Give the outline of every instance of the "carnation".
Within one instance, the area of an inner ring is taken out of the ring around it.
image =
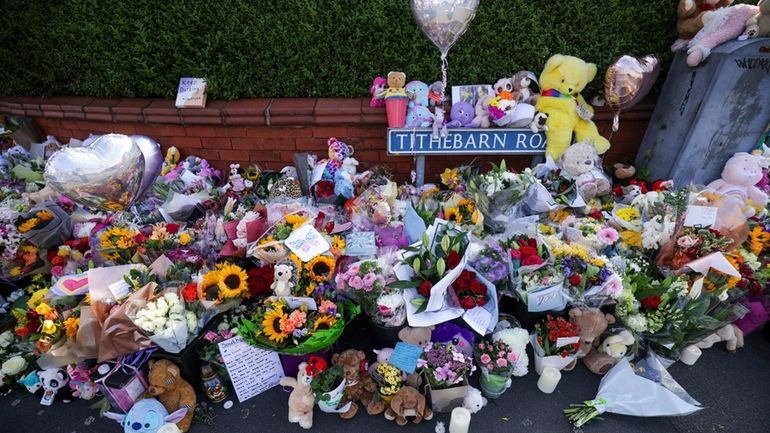
[[[603,244],[607,245],[611,245],[617,242],[619,238],[618,232],[614,228],[608,227],[604,227],[597,232],[597,237]]]

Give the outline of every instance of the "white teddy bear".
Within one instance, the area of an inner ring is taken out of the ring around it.
[[[290,296],[294,283],[291,281],[293,278],[294,269],[292,265],[288,263],[282,263],[280,262],[274,266],[274,280],[270,287],[276,296]]]
[[[599,163],[600,159],[594,145],[587,141],[575,143],[567,148],[567,150],[559,157],[559,164],[575,181],[580,193],[584,200],[589,200],[597,196],[609,193],[611,189],[611,184],[609,179],[603,172]]]
[[[463,402],[463,406],[467,409],[473,414],[478,412],[487,405],[488,401],[482,394],[481,391],[471,386],[468,386],[464,398]]]

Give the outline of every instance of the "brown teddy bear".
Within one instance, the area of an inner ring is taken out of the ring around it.
[[[381,401],[374,402],[374,396],[378,389],[377,385],[368,372],[366,357],[364,352],[353,349],[349,349],[339,354],[332,355],[332,364],[342,368],[346,381],[346,385],[343,397],[338,407],[344,407],[348,402],[352,403],[349,410],[339,414],[342,419],[350,419],[355,416],[358,410],[357,400],[361,402],[369,415],[376,415],[382,413],[385,409],[385,404]]]
[[[155,361],[150,361],[149,386],[147,393],[147,397],[155,397],[160,401],[170,414],[183,407],[188,409],[187,413],[183,419],[176,424],[182,432],[187,432],[190,428],[196,405],[196,395],[194,390],[191,385],[180,376],[180,371],[179,367],[169,360],[162,359]]]
[[[587,355],[591,350],[594,340],[598,337],[602,335],[609,325],[615,323],[615,319],[613,315],[603,313],[597,308],[580,307],[582,308],[573,308],[569,310],[569,321],[579,326],[580,348],[577,355],[579,359]]]
[[[687,46],[687,44],[704,26],[704,20],[710,12],[716,9],[729,6],[733,3],[733,0],[679,0],[677,11],[678,16],[676,25],[679,35],[679,39],[672,45],[671,49],[675,52]]]
[[[426,327],[411,327],[407,326],[400,330],[398,334],[399,339],[404,342],[421,347],[423,347],[431,342],[431,337],[434,326]],[[421,373],[415,372],[408,375],[406,381],[407,385],[412,387],[419,388],[422,382]]]
[[[395,420],[398,425],[402,426],[407,423],[406,416],[415,416],[413,422],[417,424],[424,420],[428,421],[432,419],[433,413],[431,409],[427,406],[425,397],[414,388],[409,386],[404,386],[394,395],[384,415],[387,420]]]

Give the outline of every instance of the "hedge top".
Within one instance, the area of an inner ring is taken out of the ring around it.
[[[4,62],[0,74],[0,95],[85,95],[97,97],[174,97],[181,76],[207,77],[210,99],[233,99],[250,97],[365,96],[373,76],[393,70],[405,70],[408,79],[437,80],[440,73],[438,50],[424,37],[413,21],[408,0],[244,0],[220,2],[197,0],[171,2],[162,0],[43,0],[37,1],[7,0],[0,21],[0,53]],[[601,71],[590,90],[598,90],[604,69],[616,55],[656,53],[670,60],[669,45],[675,38],[676,0],[623,1],[619,0],[485,0],[478,5],[477,15],[466,33],[448,54],[450,84],[489,83],[522,69],[539,70],[550,55],[559,52],[578,56],[598,64]]]

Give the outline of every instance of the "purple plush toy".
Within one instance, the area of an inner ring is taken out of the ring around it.
[[[473,128],[472,122],[475,116],[475,111],[473,106],[469,103],[464,101],[461,101],[454,104],[451,109],[450,116],[450,120],[446,126],[452,128],[460,127],[467,128]]]
[[[473,357],[473,351],[474,333],[470,330],[452,323],[448,322],[438,325],[432,332],[431,341],[435,343],[444,343],[453,345],[462,352],[467,355]]]

